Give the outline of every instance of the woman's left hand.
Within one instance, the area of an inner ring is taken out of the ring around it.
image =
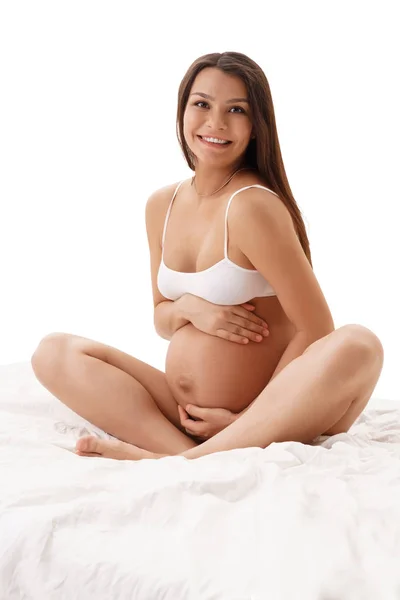
[[[220,408],[206,408],[188,404],[184,410],[179,404],[178,409],[181,423],[187,433],[204,441],[214,436],[236,420],[238,415],[226,409]],[[191,416],[201,420],[194,420],[189,417]]]

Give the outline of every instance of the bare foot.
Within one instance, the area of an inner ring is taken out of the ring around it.
[[[158,454],[147,451],[136,446],[119,440],[106,440],[100,439],[95,436],[84,436],[77,441],[76,446],[76,452],[79,456],[102,457],[123,460],[131,460],[152,459],[161,458],[168,455],[162,454]]]

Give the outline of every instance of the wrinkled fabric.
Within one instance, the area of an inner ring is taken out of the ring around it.
[[[312,445],[290,442],[274,444],[265,449],[251,448],[223,452],[191,461],[178,457],[135,462],[80,457],[72,453],[77,439],[88,433],[110,437],[65,407],[37,382],[28,362],[0,367],[0,600],[60,600],[192,600],[378,600],[399,600],[400,588],[400,408],[367,408],[348,433],[321,438]]]

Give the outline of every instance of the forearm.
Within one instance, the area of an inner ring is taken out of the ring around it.
[[[267,385],[291,362],[302,354],[313,342],[331,332],[327,331],[320,335],[312,335],[305,332],[297,332],[292,339],[286,348],[281,357]],[[246,412],[251,407],[255,400],[239,413],[237,414],[236,418],[238,418]]]
[[[292,339],[286,348],[281,357],[269,381],[270,382],[293,360],[298,357],[315,341],[324,335],[312,335],[305,332],[297,332]]]
[[[154,313],[154,324],[156,331],[163,339],[170,340],[175,332],[190,322],[189,313],[187,308],[188,304],[187,295],[184,295],[176,301],[163,301],[156,306]]]

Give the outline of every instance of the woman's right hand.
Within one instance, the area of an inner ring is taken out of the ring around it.
[[[187,311],[189,315],[190,321],[198,330],[208,334],[241,344],[245,344],[251,341],[259,342],[269,335],[268,325],[265,321],[254,314],[255,307],[248,303],[237,305],[218,305],[191,294],[186,294],[187,306]],[[262,336],[258,340],[257,336]]]

